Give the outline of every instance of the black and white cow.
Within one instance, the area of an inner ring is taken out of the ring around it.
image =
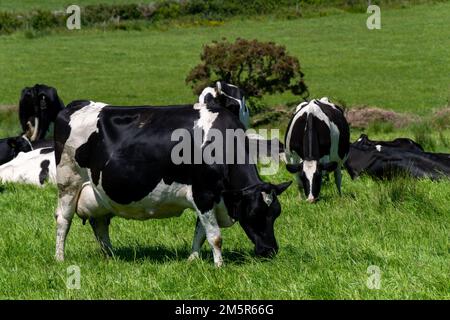
[[[172,150],[180,142],[173,140],[172,133],[182,128],[191,134],[186,139],[191,142],[192,150],[205,150],[212,143],[208,135],[214,130],[224,133],[223,154],[234,154],[234,138],[225,135],[225,130],[244,130],[242,123],[227,109],[215,104],[156,107],[116,107],[90,101],[77,101],[72,103],[59,114],[55,124],[55,155],[57,167],[57,181],[59,192],[57,209],[55,214],[57,225],[56,248],[56,260],[64,260],[64,244],[74,213],[84,219],[88,219],[104,252],[111,252],[108,226],[113,216],[142,220],[178,216],[187,208],[195,209],[198,217],[190,260],[199,257],[200,249],[206,238],[212,248],[216,266],[222,265],[222,240],[220,227],[229,227],[237,220],[255,246],[255,253],[259,256],[271,256],[277,252],[278,247],[274,232],[274,222],[282,211],[277,198],[291,183],[275,185],[261,181],[256,166],[247,162],[240,164],[191,164],[196,162],[176,164],[172,160]],[[196,131],[203,135],[200,145],[191,140]],[[248,147],[245,157],[248,161]]]
[[[304,192],[309,202],[313,202],[317,200],[320,193],[322,181],[322,172],[330,172],[334,170],[335,180],[339,193],[341,192],[341,167],[345,161],[349,150],[349,140],[350,134],[348,124],[344,116],[343,110],[339,107],[333,104],[326,98],[322,98],[303,103],[298,106],[295,113],[288,126],[285,139],[286,155],[288,163],[287,168],[290,173],[298,173],[299,187],[303,187]]]
[[[239,118],[243,125],[247,128],[249,127],[249,110],[245,102],[245,95],[243,91],[238,87],[234,85],[227,83],[223,81],[218,81],[220,82],[216,82],[216,87],[206,87],[202,92],[199,97],[199,104],[207,104],[212,100],[216,100],[215,102],[228,109]]]
[[[24,132],[32,142],[43,139],[48,131],[50,124],[54,122],[58,113],[64,108],[64,105],[58,94],[56,89],[42,84],[37,84],[33,87],[27,87],[22,90],[19,105],[19,117],[22,128]]]
[[[21,152],[12,160],[0,166],[0,182],[12,182],[30,184],[41,186],[47,181],[54,184],[56,183],[56,170],[54,150],[53,148],[42,148],[27,152]]]
[[[366,174],[374,178],[381,179],[391,179],[397,176],[405,175],[417,178],[425,178],[438,179],[450,176],[450,154],[424,152],[421,146],[412,140],[404,138],[400,138],[393,141],[370,141],[367,136],[363,136],[350,146],[350,151],[345,166],[352,179],[355,179],[362,174]]]
[[[2,139],[0,139],[0,166],[14,159],[19,153],[24,152],[28,152],[40,148],[53,147],[53,141],[43,140],[36,141],[32,142],[28,139],[26,135],[20,135],[22,136],[13,137]]]
[[[372,146],[388,147],[406,150],[410,151],[414,151],[423,152],[424,150],[422,146],[413,140],[408,138],[397,138],[391,141],[380,141],[370,140],[366,134],[361,134],[358,140],[353,144]]]

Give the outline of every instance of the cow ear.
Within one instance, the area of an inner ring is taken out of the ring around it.
[[[292,184],[292,181],[287,181],[289,182],[286,182],[276,185],[273,186],[275,191],[276,195],[280,195],[282,193]]]
[[[331,162],[324,164],[320,164],[319,166],[322,171],[331,172],[336,170],[338,166],[337,162]]]
[[[274,191],[270,192],[271,193],[267,193],[263,191],[261,193],[263,200],[269,208],[272,203],[274,199],[275,193]]]

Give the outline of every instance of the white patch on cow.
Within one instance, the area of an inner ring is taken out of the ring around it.
[[[314,198],[312,194],[312,186],[314,173],[317,171],[317,161],[307,161],[306,159],[303,163],[303,171],[309,183],[310,187],[310,192],[308,198],[309,199],[314,199]]]
[[[362,140],[362,138],[359,138],[357,141],[357,142],[361,142]]]
[[[295,113],[297,112],[302,108],[308,104],[308,102],[303,102],[299,104],[296,108]]]
[[[145,220],[150,219],[157,219],[180,216],[186,208],[194,209],[195,206],[192,195],[192,186],[174,182],[168,186],[162,179],[158,184],[147,196],[140,200],[126,205],[118,204],[108,197],[102,187],[102,182],[100,178],[98,186],[94,186],[92,182],[89,182],[89,186],[85,185],[78,201],[78,214],[84,216],[99,216],[103,215],[107,212],[109,212],[127,219]]]
[[[48,181],[51,183],[56,183],[56,177],[55,154],[52,152],[45,154],[41,154],[41,149],[37,149],[32,151],[24,153],[25,152],[20,152],[16,158],[0,166],[0,181],[5,182],[12,182],[29,184],[41,186],[39,176],[42,170],[41,165],[42,162],[47,160],[49,161],[48,172]]]
[[[201,104],[205,104],[205,97],[209,94],[210,94],[215,98],[217,97],[217,93],[215,88],[210,87],[206,87],[202,92],[199,97],[199,101],[197,101]]]
[[[194,130],[200,128],[204,131],[204,135],[202,143],[202,148],[209,139],[208,133],[217,117],[218,117],[218,113],[216,112],[212,112],[203,104],[195,104],[194,108],[199,110],[200,114],[200,115],[199,119],[194,122]]]
[[[265,192],[261,192],[262,197],[264,201],[269,208],[272,203],[273,201],[273,194],[271,193],[269,194]]]
[[[376,145],[376,148],[378,152],[381,152],[382,146],[380,145]]]
[[[319,99],[319,101],[332,107],[333,109],[341,111],[336,107],[336,105],[330,102],[328,97],[321,97],[323,98]]]
[[[105,103],[90,101],[92,102],[88,105],[75,112],[71,115],[69,125],[71,129],[70,135],[65,145],[75,149],[86,143],[91,135],[95,132],[98,132],[97,123],[99,114],[106,105]]]

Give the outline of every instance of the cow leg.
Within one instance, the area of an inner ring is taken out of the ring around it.
[[[60,192],[56,211],[55,216],[57,226],[56,237],[56,250],[55,257],[57,261],[64,261],[64,255],[65,241],[71,225],[72,219],[74,215],[75,211],[76,199],[76,193],[72,192],[68,193]]]
[[[302,195],[304,192],[303,186],[300,175],[299,173],[295,175],[297,185],[299,193],[298,196],[301,201],[302,199]]]
[[[214,262],[216,267],[221,267],[223,264],[221,249],[222,245],[222,239],[221,235],[220,228],[217,221],[214,208],[204,213],[199,212],[198,216],[206,234],[206,237],[212,249],[214,258]]]
[[[200,220],[200,218],[197,218],[194,237],[192,248],[192,252],[188,259],[188,261],[192,261],[199,258],[200,256],[200,251],[202,246],[206,239],[206,233],[204,228]]]
[[[96,238],[100,245],[102,250],[107,256],[113,256],[113,251],[109,235],[109,226],[111,218],[108,216],[103,217],[95,218],[89,218],[89,222],[94,232]]]
[[[338,168],[334,171],[335,183],[337,187],[340,196],[341,194],[341,189],[342,175],[340,166],[338,166]]]

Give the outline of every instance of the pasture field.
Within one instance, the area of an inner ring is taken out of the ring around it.
[[[82,6],[97,4],[117,4],[140,3],[140,2],[144,3],[147,1],[125,0],[78,0],[74,1],[64,0],[48,0],[44,1],[28,0],[2,0],[0,3],[0,10],[24,12],[37,9],[59,10],[63,10],[70,5],[75,4]]]
[[[56,187],[49,185],[43,188],[12,184],[0,184],[0,299],[326,299],[450,299],[450,259],[449,252],[450,208],[450,181],[418,181],[402,178],[389,182],[378,182],[365,177],[352,182],[346,173],[343,178],[343,194],[340,198],[331,182],[322,191],[323,199],[313,206],[299,200],[297,187],[291,186],[280,198],[283,211],[274,228],[281,251],[274,260],[263,261],[253,258],[253,245],[238,225],[223,230],[225,267],[214,269],[209,246],[204,244],[201,261],[187,263],[196,222],[194,212],[188,211],[180,218],[142,222],[112,219],[111,236],[116,255],[108,260],[103,257],[89,225],[75,217],[67,242],[65,263],[54,261]],[[447,106],[449,101],[450,53],[448,19],[450,3],[382,11],[382,30],[369,32],[365,26],[366,14],[341,14],[320,18],[289,20],[267,19],[233,20],[217,27],[160,27],[136,31],[82,30],[78,32],[60,32],[30,40],[21,33],[0,37],[0,105],[16,105],[23,86],[42,82],[56,87],[66,103],[76,99],[85,98],[117,104],[157,104],[194,102],[195,98],[184,82],[185,75],[197,63],[202,45],[216,39],[241,37],[275,41],[287,45],[289,52],[300,57],[312,97],[328,96],[349,106],[371,105],[424,116],[435,110]],[[0,137],[15,135],[20,131],[16,112],[4,109],[0,114]],[[398,130],[383,127],[370,129],[370,137],[380,139],[401,136],[416,137],[418,128],[411,127]],[[435,151],[449,151],[450,131],[431,132],[434,128],[420,127],[434,143]],[[81,268],[81,289],[66,289],[67,266],[76,265]],[[368,267],[374,265],[381,269],[381,289],[375,290],[367,288]],[[281,167],[279,174],[264,179],[276,183],[295,179]],[[266,98],[268,104],[292,102],[295,98],[287,94]],[[354,130],[352,140],[361,132]]]

